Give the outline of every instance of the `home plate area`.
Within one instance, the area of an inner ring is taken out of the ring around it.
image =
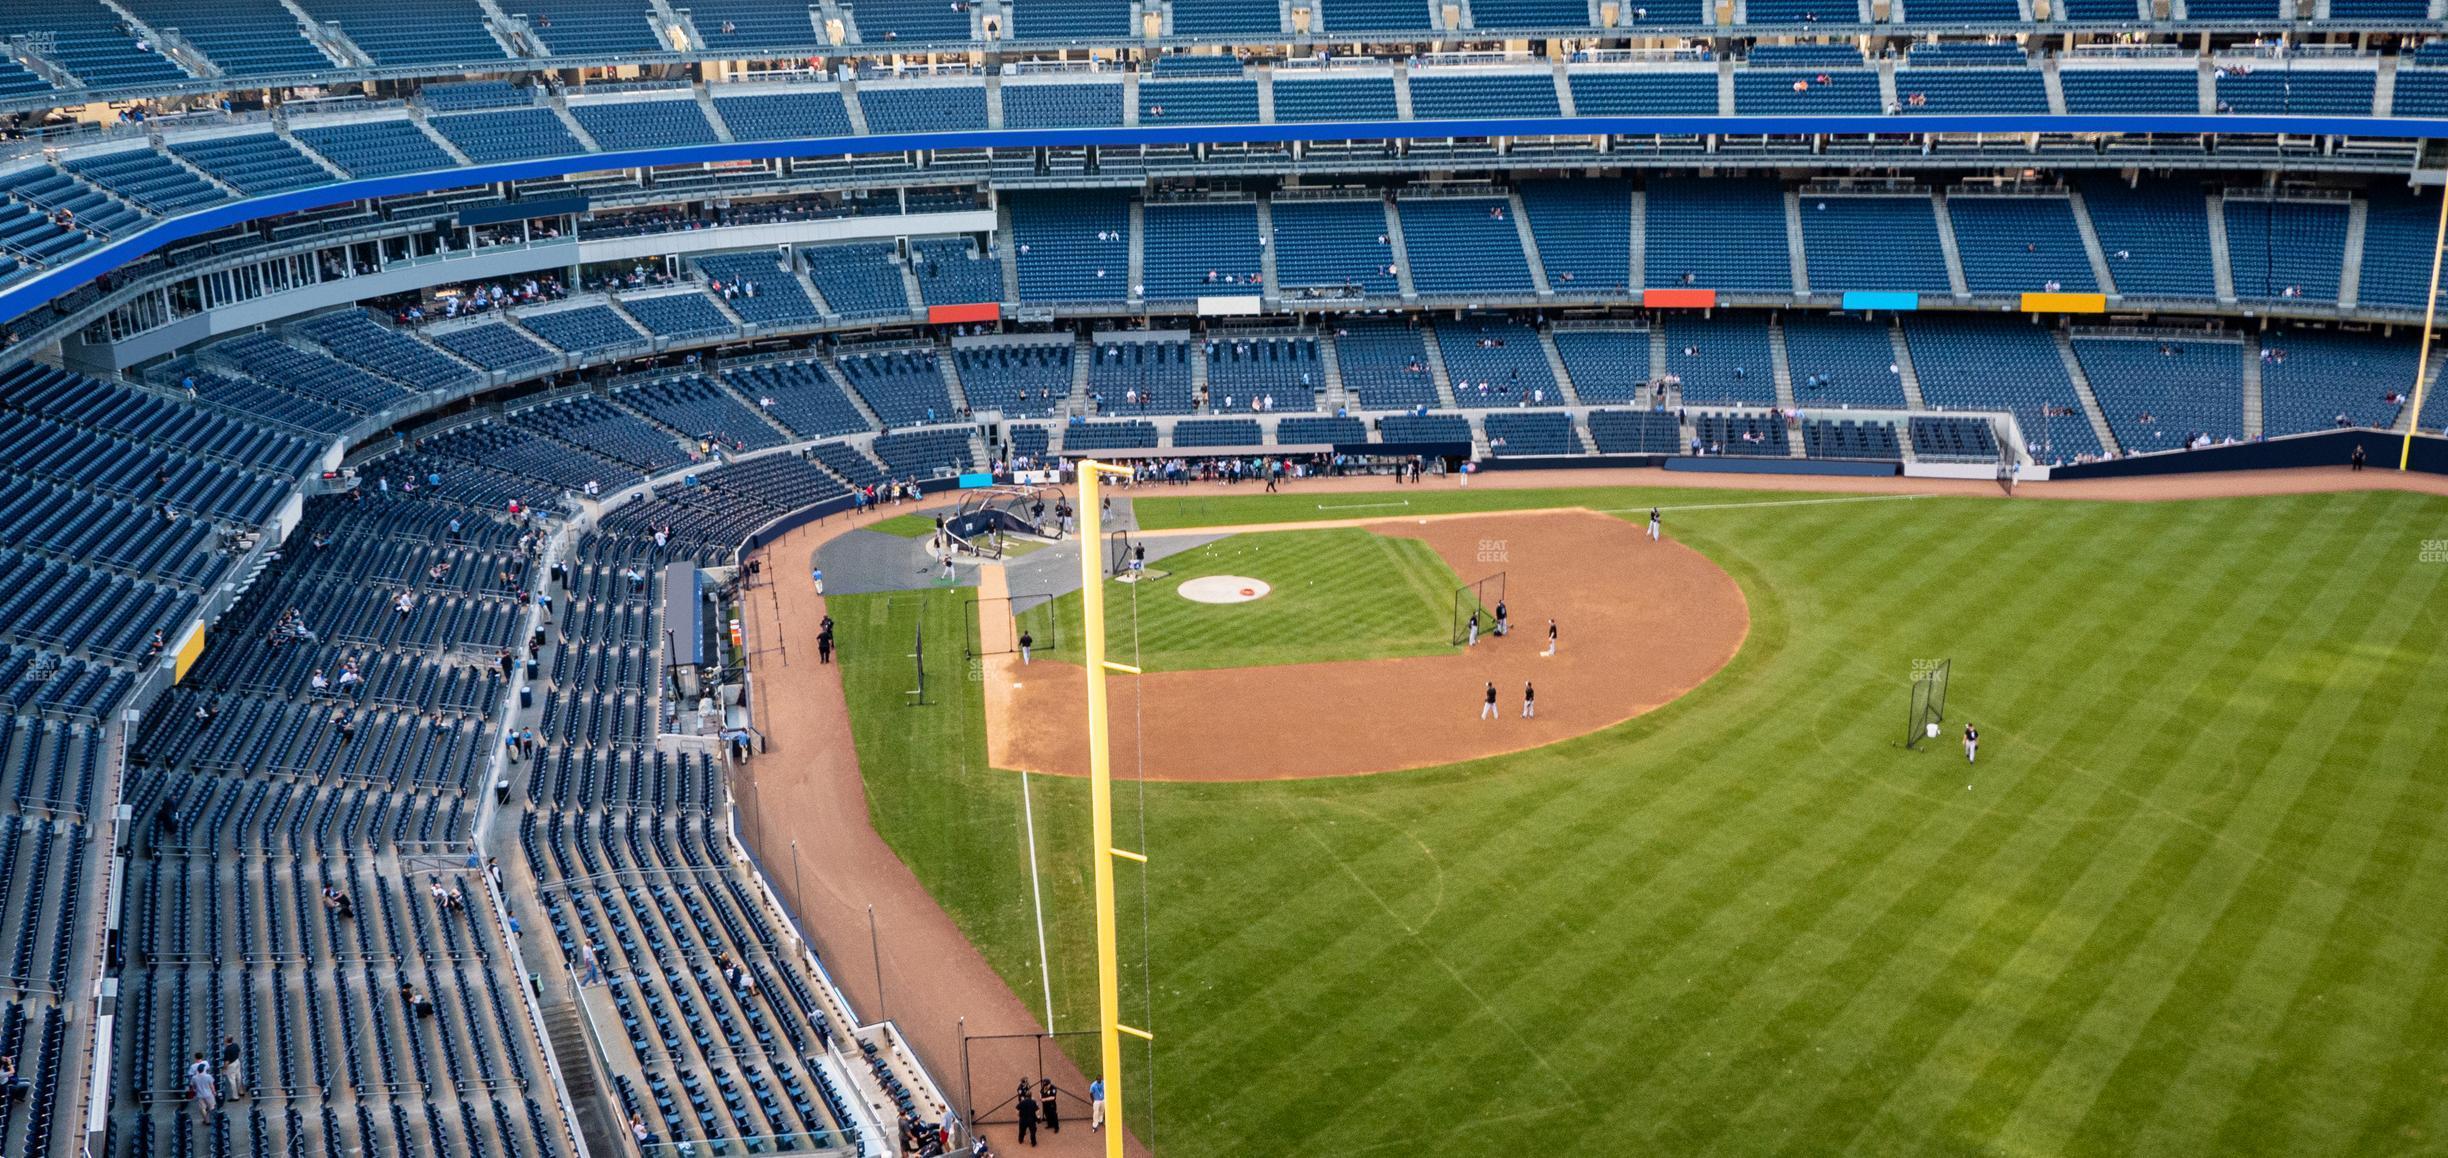
[[[1265,581],[1249,577],[1218,575],[1188,579],[1178,585],[1178,591],[1181,596],[1195,602],[1210,604],[1233,604],[1249,602],[1268,595],[1272,587]]]

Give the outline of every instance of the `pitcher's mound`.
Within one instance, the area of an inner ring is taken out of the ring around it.
[[[1211,604],[1232,604],[1249,602],[1267,595],[1271,589],[1269,584],[1259,579],[1237,576],[1205,576],[1186,580],[1179,585],[1179,594],[1192,601]]]

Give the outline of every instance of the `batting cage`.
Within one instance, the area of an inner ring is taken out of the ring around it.
[[[1064,642],[1063,623],[1054,610],[1055,595],[1044,593],[1025,593],[1002,597],[974,599],[973,614],[964,617],[967,631],[965,659],[972,660],[988,655],[1017,654],[1022,633],[1030,635],[1034,650],[1043,653],[1060,650]]]
[[[1500,571],[1453,589],[1452,598],[1450,643],[1458,647],[1471,642],[1471,622],[1476,618],[1480,634],[1487,635],[1494,631],[1494,608],[1505,601],[1506,572]]]
[[[1907,742],[1907,748],[1915,748],[1922,742],[1937,735],[1937,727],[1945,720],[1945,707],[1951,670],[1951,658],[1930,663],[1924,662],[1916,665],[1911,684]]]
[[[1140,560],[1145,548],[1145,541],[1127,529],[1108,533],[1108,543],[1106,555],[1107,575],[1127,582],[1159,579],[1165,577],[1170,573],[1152,564],[1142,564]]]

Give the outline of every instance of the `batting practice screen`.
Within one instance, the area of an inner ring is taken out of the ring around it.
[[[1916,666],[1911,683],[1907,743],[1907,748],[1914,748],[1930,735],[1930,727],[1944,722],[1946,701],[1951,668],[1951,659]]]
[[[1491,633],[1494,628],[1494,607],[1505,600],[1506,572],[1500,571],[1456,588],[1452,595],[1451,634],[1450,643],[1458,647],[1469,642],[1471,620],[1476,616],[1482,634]]]

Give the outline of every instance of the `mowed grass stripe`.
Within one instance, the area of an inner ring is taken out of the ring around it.
[[[2061,965],[2096,927],[2073,918],[2047,922],[2048,939],[2037,943],[2028,938],[2019,952],[2031,959],[2009,959],[1980,999],[1981,1030],[1959,1025],[1956,1033],[1972,1041],[1989,1040],[1987,1059],[1953,1056],[1968,1049],[1934,1051],[1911,1081],[1941,1095],[1954,1088],[1955,1104],[1946,1116],[1947,1128],[1958,1137],[1987,1137],[2019,1099],[2019,1092],[2058,1045],[2055,1033],[2067,999],[2060,993],[2044,1004],[2040,1000]],[[2025,879],[2028,892],[2015,898],[2011,909],[2073,913],[2106,912],[2104,905],[2073,903],[2131,877],[2137,862],[2153,848],[2134,835],[2179,819],[2173,812],[2124,809],[2113,815],[2107,828],[2068,824],[2048,860]],[[2240,633],[2227,658],[2258,649],[2259,625]],[[2318,576],[2304,567],[2286,592],[2299,592],[2318,585]],[[2106,777],[2078,773],[2067,778],[2093,783],[2103,795],[2113,788]],[[2158,765],[2174,775],[2170,783],[2185,781],[2176,762]],[[2285,600],[2272,601],[2273,612]]]
[[[1948,914],[1949,923],[1961,922],[1975,931],[1955,948],[1941,972],[1929,979],[1911,1000],[1924,1010],[1924,1016],[1890,1023],[1872,1062],[1896,1076],[1885,1101],[1863,1127],[1882,1138],[1916,1137],[1937,1118],[1925,1105],[1931,1091],[1918,1083],[1917,1068],[1942,1064],[1929,1058],[1945,1035],[1957,1029],[1961,1018],[1975,1011],[1978,985],[1993,975],[2019,941],[2000,943],[1993,930],[1983,929],[1979,916],[1996,917],[2000,911],[1993,907],[1987,914]],[[2196,641],[2180,633],[2164,634],[2152,648],[2136,653],[2137,662],[2127,672],[2167,672]],[[2182,587],[2164,591],[2134,617],[2145,622],[2183,623],[2185,615],[2206,609],[2168,604],[2185,599]],[[2145,727],[2165,702],[2132,695],[2121,703],[2131,720],[2102,720],[2102,727],[2113,732]],[[2025,762],[2025,778],[2060,782],[2076,778],[2050,774],[2045,768]],[[2164,774],[2176,765],[2169,761],[2145,762],[2142,775]],[[2214,638],[2230,638],[2230,627],[2222,621],[2213,632]],[[2191,531],[2198,537],[2208,523],[2198,517]]]
[[[2134,1037],[2134,1047],[2110,1074],[2076,1136],[2077,1145],[2093,1148],[2113,1136],[2143,1141],[2157,1132],[2207,1130],[2226,1107],[2214,1085],[2185,1064],[2149,1056],[2152,1050],[2192,1052],[2190,1042],[2215,1021],[2229,1020],[2231,995],[2250,969],[2257,982],[2274,987],[2298,974],[2267,960],[2255,961],[2321,862],[2348,798],[2372,784],[2369,776],[2299,775],[2294,798],[2275,814],[2281,821],[2234,884],[2206,934],[2196,940],[2182,968],[2172,973],[2170,988]],[[2311,725],[2325,717],[2324,707],[2341,697],[2326,688],[2307,705],[2298,736],[2326,736],[2324,759],[2299,765],[2307,769],[2326,766],[2342,743],[2357,743],[2403,702],[2405,684],[2382,680],[2365,685],[2342,724],[2326,730]],[[2373,607],[2391,572],[2374,570],[2352,604]],[[2203,1092],[2192,1099],[2210,1104],[2174,1107],[2181,1122],[2164,1113],[2169,1098],[2192,1088]],[[2282,954],[2308,953],[2313,946],[2303,937],[2288,937],[2275,951]],[[2412,626],[2401,622],[2387,625],[2386,634],[2401,641]],[[2366,636],[2383,625],[2365,618]],[[2273,992],[2262,997],[2282,1005],[2284,998]],[[2299,849],[2302,860],[2292,862],[2287,853]],[[2207,1138],[2182,1140],[2206,1145]],[[2197,1053],[2184,1063],[2203,1061]]]
[[[1896,1088],[1917,1094],[1909,1113],[1890,1114],[1898,1130],[1942,1129],[1946,1136],[1933,1142],[1952,1145],[1982,1135],[2000,1119],[2000,1106],[2013,1104],[1993,1088],[1971,1098],[1964,1091],[2004,1080],[1995,1067],[2011,1060],[2028,1063],[2045,1057],[2058,1043],[2032,1036],[2031,1008],[2022,1000],[2046,980],[2080,930],[2056,922],[2056,935],[2037,960],[2023,960],[2040,928],[2022,914],[2059,910],[2076,891],[2127,871],[2147,846],[2129,838],[2143,812],[2128,810],[2108,830],[2069,824],[2044,859],[2022,877],[2016,896],[1990,913],[1976,959],[1958,957],[1950,973],[1976,975],[1979,983],[1967,1007]],[[2199,714],[2218,666],[2229,666],[2258,649],[2248,628],[2229,635],[2212,633],[2234,641],[2227,655],[2175,706],[2174,719]],[[2153,762],[2163,775],[2187,766],[2182,758]],[[2110,783],[2097,777],[2073,775],[2063,779],[2091,783],[2105,793]],[[1977,1107],[1986,1118],[1966,1117],[1968,1107]],[[2084,863],[2096,855],[2092,872],[2084,872]],[[1941,1115],[1929,1106],[1954,1105]]]
[[[2173,964],[2165,961],[2164,938],[2199,934],[2198,873],[2215,879],[2256,846],[2229,826],[2236,817],[2260,817],[2288,790],[2292,766],[2283,744],[2265,749],[2266,760],[2247,771],[2237,791],[2217,793],[2198,801],[2143,799],[2138,802],[2150,816],[2170,818],[2146,868],[2134,876],[2083,955],[2096,967],[2066,976],[2082,988],[2071,992],[2062,982],[2036,1007],[2047,1012],[2052,1039],[2065,1044],[2028,1083],[2015,1113],[2001,1129],[2026,1144],[2066,1152],[2078,1113],[2089,1104],[2113,1067],[2113,1059],[2131,1051],[2142,1018],[2132,1011],[2132,990],[2158,988]],[[2286,608],[2292,598],[2313,598],[2320,578],[2316,564],[2306,564],[2271,603]],[[2080,756],[2068,764],[2086,775],[2110,775],[2092,771]]]

